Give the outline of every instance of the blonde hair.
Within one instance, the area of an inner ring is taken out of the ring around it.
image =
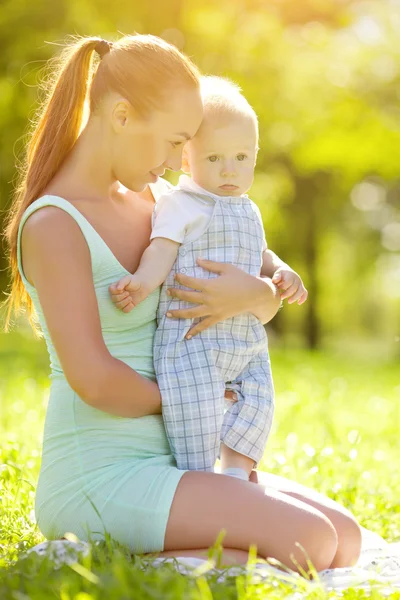
[[[215,76],[202,76],[200,80],[200,87],[204,108],[204,118],[203,123],[206,124],[208,118],[215,118],[219,119],[235,117],[241,117],[248,118],[253,121],[256,128],[257,138],[258,143],[258,119],[255,111],[242,93],[239,85],[226,78]]]
[[[7,220],[5,235],[9,248],[9,258],[11,277],[11,290],[5,303],[8,307],[5,327],[8,331],[12,312],[18,313],[26,307],[31,324],[35,328],[32,302],[26,291],[18,269],[17,252],[18,231],[22,215],[29,205],[40,196],[53,178],[73,147],[84,125],[87,104],[90,113],[97,110],[106,94],[113,91],[127,99],[138,114],[145,117],[152,109],[160,108],[167,101],[172,89],[183,87],[198,87],[200,75],[195,65],[174,46],[157,37],[149,35],[126,36],[113,43],[94,37],[79,37],[66,44],[61,55],[50,61],[51,73],[45,88],[45,99],[41,106],[28,143],[13,201]],[[94,50],[102,60],[93,61]]]

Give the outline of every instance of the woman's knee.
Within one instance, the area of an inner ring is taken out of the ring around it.
[[[351,566],[355,564],[359,557],[361,549],[361,529],[355,518],[350,511],[329,498],[317,493],[302,486],[288,482],[293,485],[293,490],[285,489],[284,493],[305,503],[315,508],[322,513],[329,519],[336,531],[338,543],[337,552],[330,566],[333,568]],[[274,481],[273,477],[269,476],[272,482]],[[276,477],[276,481],[280,480]]]
[[[331,566],[334,568],[352,566],[356,563],[360,555],[362,539],[361,529],[358,523],[354,517],[349,511],[338,514],[335,520],[335,527],[338,537],[338,549]]]
[[[308,564],[311,563],[312,567],[318,572],[330,568],[338,549],[338,535],[331,521],[321,513],[315,516],[310,527],[306,529],[304,533],[306,540],[303,553],[306,567],[306,571],[308,571]]]
[[[255,546],[260,556],[274,558],[288,567],[295,569],[296,564],[307,571],[309,559],[318,571],[328,568],[331,564],[337,551],[337,534],[330,520],[318,510],[301,502],[273,490],[263,490],[261,486],[256,486],[220,475],[213,474],[188,472],[181,478],[172,504],[165,537],[165,550],[185,550],[210,547],[214,543],[221,530],[225,530],[226,534],[224,540],[227,548],[235,548],[247,552],[251,546]],[[247,506],[247,511],[243,511],[243,506]]]

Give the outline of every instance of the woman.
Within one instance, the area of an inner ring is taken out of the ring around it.
[[[180,170],[183,144],[195,134],[203,117],[197,68],[174,47],[153,36],[128,36],[113,44],[97,38],[83,38],[67,47],[28,148],[26,170],[14,203],[7,230],[11,253],[13,284],[10,306],[35,308],[46,339],[52,365],[52,385],[45,426],[42,462],[36,497],[36,519],[43,534],[51,540],[71,530],[82,539],[103,538],[105,531],[135,552],[155,552],[170,556],[202,556],[224,528],[224,560],[228,563],[245,563],[250,545],[256,545],[259,557],[273,557],[290,567],[307,569],[308,557],[317,570],[354,564],[360,551],[360,529],[351,515],[329,499],[278,478],[268,477],[264,486],[211,473],[178,471],[171,456],[161,418],[160,395],[153,376],[152,347],[158,291],[127,315],[114,308],[107,287],[124,275],[134,272],[149,241],[154,199],[147,186],[157,195],[156,182],[166,169]],[[197,307],[174,314],[172,318],[206,317],[192,329],[193,336],[207,326],[242,312],[252,312],[263,322],[269,321],[278,309],[279,299],[272,282],[251,277],[230,265],[201,262],[202,267],[219,273],[220,277],[205,282],[180,275],[179,283],[199,291]],[[91,59],[95,50],[101,58],[91,80]],[[83,125],[85,100],[89,84],[89,117]],[[185,291],[174,289],[173,295],[185,300]]]

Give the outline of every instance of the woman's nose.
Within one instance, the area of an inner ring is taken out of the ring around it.
[[[164,164],[167,169],[175,171],[179,171],[181,169],[182,163],[182,152],[174,152],[174,153],[170,155],[167,159]]]

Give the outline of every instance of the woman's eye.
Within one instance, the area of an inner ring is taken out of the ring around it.
[[[243,161],[246,160],[247,156],[244,154],[238,154],[237,156],[237,160],[239,161]]]
[[[214,155],[209,157],[208,156],[208,160],[211,162],[217,162],[218,158],[219,157]]]
[[[180,142],[170,142],[173,148],[175,148],[181,145],[184,142],[178,141]]]

